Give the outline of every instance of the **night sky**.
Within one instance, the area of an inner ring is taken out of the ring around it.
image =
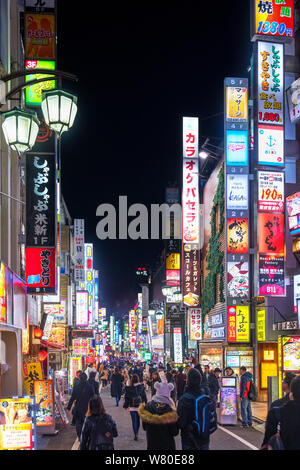
[[[223,81],[225,76],[246,77],[251,51],[250,35],[249,2],[244,0],[182,2],[180,7],[170,6],[171,2],[161,2],[157,8],[152,2],[142,2],[138,8],[129,2],[78,2],[58,0],[58,69],[77,74],[79,83],[63,82],[63,88],[78,95],[78,113],[73,128],[62,136],[62,191],[72,218],[84,218],[86,225],[86,242],[95,243],[94,269],[99,269],[100,285],[100,305],[108,307],[108,313],[125,314],[134,305],[138,290],[135,275],[137,266],[153,267],[163,247],[162,241],[140,240],[99,240],[96,235],[96,226],[100,218],[96,216],[96,207],[102,203],[111,203],[117,207],[119,195],[128,195],[128,205],[139,202],[150,208],[151,204],[165,202],[165,189],[170,181],[176,181],[181,185],[182,116],[206,117],[223,111]],[[203,121],[201,135],[223,137],[223,117]],[[97,11],[92,8],[97,4],[101,6]]]

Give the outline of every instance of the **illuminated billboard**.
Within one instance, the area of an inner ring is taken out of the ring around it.
[[[56,293],[56,277],[55,254],[55,248],[38,248],[34,247],[32,248],[26,248],[26,273],[27,293],[35,295],[49,293]]]
[[[258,125],[258,163],[262,165],[283,166],[284,164],[284,128],[267,125]]]
[[[50,90],[55,88],[55,80],[48,80],[50,81],[45,81],[26,87],[25,92],[25,101],[27,106],[40,106],[42,101],[42,92]],[[31,60],[25,60],[25,69],[28,70],[40,69],[55,70],[55,61]],[[48,77],[51,77],[51,74],[30,74],[26,76],[25,82]]]
[[[248,166],[248,131],[240,130],[226,130],[226,161],[227,165],[232,166]]]
[[[228,306],[228,342],[250,342],[250,325],[249,306]]]
[[[258,211],[266,211],[284,212],[284,173],[280,172],[274,172],[258,171]]]
[[[248,253],[248,219],[244,218],[227,218],[227,252],[233,254],[244,254]]]
[[[266,213],[258,213],[258,249],[259,253],[272,254],[284,254],[284,214]]]
[[[227,210],[248,210],[248,175],[244,175],[228,174],[227,177],[227,186],[226,190],[227,198]]]
[[[239,86],[226,86],[226,122],[248,122],[248,91],[247,87]]]
[[[87,291],[77,291],[76,294],[76,326],[88,326],[89,321],[88,316],[88,295],[89,295]]]
[[[255,39],[258,35],[272,37],[292,38],[294,34],[294,0],[253,0],[252,5],[254,9],[252,14],[254,22],[252,32]]]
[[[288,219],[290,234],[292,235],[296,235],[300,233],[300,192],[298,192],[292,195],[291,195],[286,198],[286,203],[287,209]]]

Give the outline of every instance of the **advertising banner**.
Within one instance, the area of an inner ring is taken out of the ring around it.
[[[200,224],[199,197],[199,191],[198,184],[199,178],[198,171],[198,159],[190,159],[183,159],[183,194],[182,203],[183,225],[183,243],[193,244],[194,247],[199,248],[200,238]]]
[[[257,323],[256,321],[257,329],[257,341],[260,342],[264,342],[266,339],[266,324],[265,309],[263,308],[259,308],[256,310],[257,314]]]
[[[55,248],[38,248],[34,247],[32,248],[26,248],[26,273],[27,293],[36,295],[49,293],[56,293],[56,277],[55,254]]]
[[[57,347],[64,348],[66,344],[65,343],[65,330],[64,326],[56,326],[52,327],[50,336],[48,340],[48,344],[52,346]]]
[[[227,210],[248,210],[248,206],[249,202],[248,197],[248,175],[242,174],[243,175],[228,174],[227,177],[227,186],[226,190],[227,198]]]
[[[243,86],[226,86],[226,122],[248,122],[248,92],[247,87]]]
[[[0,398],[0,450],[34,450],[33,433],[34,421],[31,414],[31,409],[35,402],[30,398]]]
[[[88,297],[89,295],[87,291],[77,291],[76,294],[76,326],[84,326],[82,327],[88,326]]]
[[[84,275],[84,239],[85,241],[84,234],[84,219],[74,219],[74,247],[75,269],[75,282],[84,282],[85,278]]]
[[[36,413],[36,423],[37,427],[42,426],[53,426],[55,423],[55,418],[53,392],[53,380],[38,380],[34,382],[34,394],[36,403],[39,407]]]
[[[56,218],[56,166],[55,155],[50,155],[36,156],[29,154],[26,157],[26,247],[54,247],[56,244],[56,231],[57,227]]]
[[[284,122],[284,48],[283,44],[276,44],[272,42],[264,42],[258,41],[258,124],[271,124],[275,126],[283,126]]]
[[[187,244],[184,244],[182,273],[183,283],[182,290],[183,288],[183,301],[184,305],[191,307],[198,307],[200,300],[200,266],[199,251],[188,249],[192,247]]]
[[[240,254],[244,254],[248,253],[249,246],[248,245],[248,219],[244,218],[227,218],[227,252],[230,253]]]
[[[234,262],[227,262],[227,276],[228,296],[235,298],[242,298],[249,297],[249,266],[248,262],[241,261],[241,262],[238,261]]]
[[[290,121],[291,123],[295,123],[299,121],[300,117],[300,78],[298,78],[298,79],[294,81],[290,87],[286,90],[286,94],[289,114]]]
[[[60,323],[65,324],[66,322],[66,300],[61,300],[61,304],[43,304],[43,309],[45,314],[54,316],[54,323]]]
[[[300,192],[298,192],[294,194],[287,197],[286,200],[287,211],[288,219],[290,234],[292,235],[296,235],[300,233]]]
[[[173,338],[174,358],[174,362],[177,364],[182,364],[183,360],[182,341],[182,333],[181,328],[173,328]]]
[[[42,91],[47,91],[55,88],[56,84],[55,80],[49,80],[29,86],[25,87],[25,101],[27,106],[40,106],[42,102]],[[55,70],[55,62],[53,61],[29,60],[25,60],[25,70],[45,69],[50,70]],[[30,81],[48,77],[51,77],[51,74],[34,74],[30,75],[26,75],[25,81],[28,82]]]
[[[285,296],[284,268],[284,256],[273,256],[263,255],[259,254],[259,288],[258,295],[267,296]]]
[[[41,364],[38,360],[34,362],[23,362],[23,378],[26,395],[34,396],[34,381],[43,379],[43,376]]]
[[[258,164],[263,165],[280,166],[284,166],[284,128],[267,125],[263,125],[259,124],[258,127]]]
[[[282,337],[282,370],[285,372],[294,372],[298,373],[300,370],[300,337]]]
[[[228,306],[228,342],[250,342],[250,325],[249,306]]]
[[[226,164],[230,166],[248,166],[248,131],[242,130],[226,130]]]
[[[183,117],[183,158],[189,159],[193,158],[198,159],[198,118],[188,117]]]
[[[258,171],[258,211],[271,212],[284,212],[284,173],[280,172]]]
[[[252,4],[254,8],[253,16],[254,22],[254,30],[252,31],[255,36],[259,35],[271,37],[283,37],[291,38],[294,34],[294,4],[293,0],[253,0]]]
[[[202,316],[201,309],[193,309],[189,308],[188,310],[189,326],[189,339],[193,341],[198,341],[202,339]]]
[[[173,253],[166,257],[166,270],[180,270],[180,253]]]
[[[258,250],[260,253],[271,254],[284,254],[284,214],[264,213],[258,213]]]
[[[51,14],[45,14],[25,13],[25,55],[26,59],[42,59],[55,60],[55,15]]]
[[[87,339],[77,338],[79,339],[73,339],[72,341],[73,351],[73,355],[76,356],[89,356],[89,340]]]

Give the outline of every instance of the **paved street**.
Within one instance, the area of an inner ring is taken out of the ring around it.
[[[112,415],[116,422],[119,436],[114,441],[116,450],[146,450],[146,435],[141,427],[138,441],[133,440],[133,434],[131,426],[131,420],[129,411],[123,409],[123,400],[122,398],[119,407],[115,407],[115,402],[110,395],[110,387],[104,390],[101,395],[107,412]],[[263,427],[257,425],[257,429],[241,429],[239,422],[237,426],[219,426],[219,428],[212,436],[210,450],[255,450],[260,447],[262,441],[263,435],[258,429]],[[77,450],[79,444],[76,437],[75,428],[69,424],[66,428],[61,428],[57,436],[46,436],[38,438],[38,450]],[[176,449],[181,450],[180,436],[176,436]]]

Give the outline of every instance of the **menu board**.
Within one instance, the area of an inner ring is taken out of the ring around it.
[[[300,371],[300,337],[282,337],[282,357],[283,371]]]
[[[33,401],[29,398],[20,398],[8,399],[4,399],[0,399],[0,450],[33,450],[33,420],[30,409]]]
[[[236,388],[235,386],[233,387],[227,387],[221,388],[221,416],[232,416],[236,415],[237,411],[237,404],[236,406],[237,399],[237,395]]]

